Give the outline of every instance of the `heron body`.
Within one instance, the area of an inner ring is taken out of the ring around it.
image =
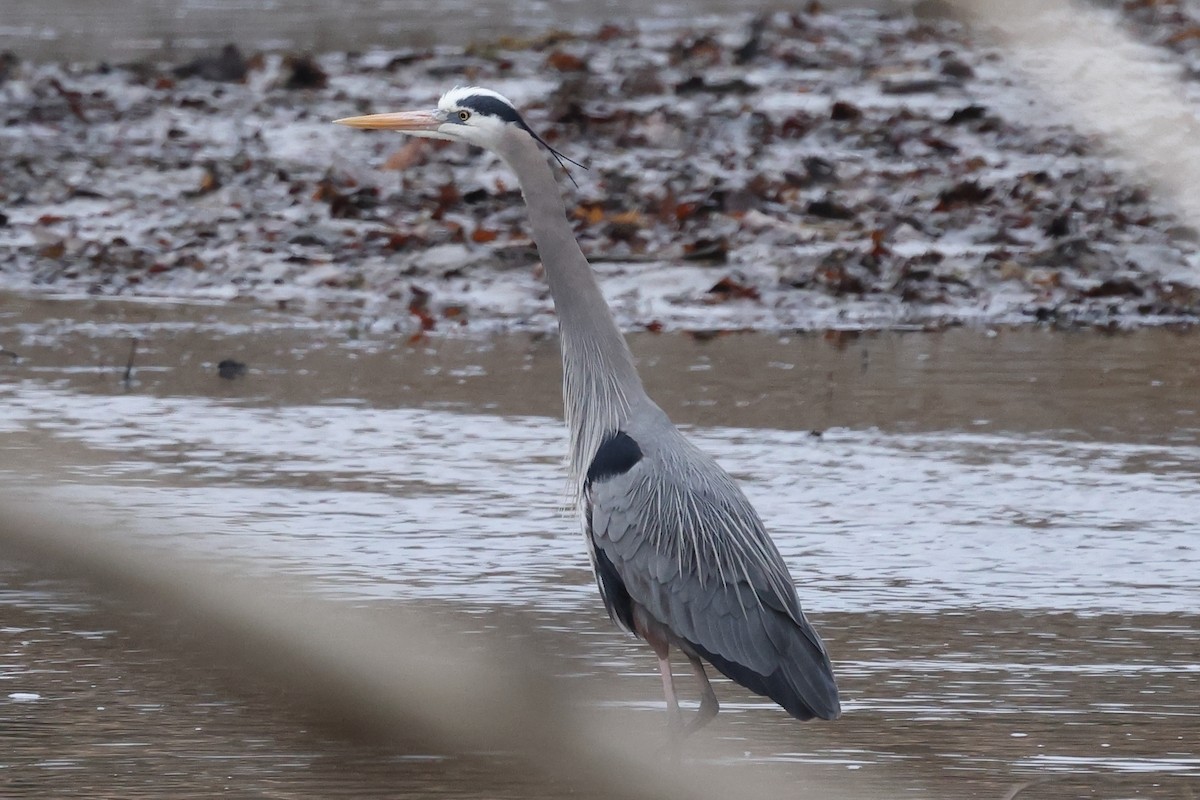
[[[605,606],[614,623],[644,639],[657,655],[672,725],[682,726],[668,657],[672,646],[686,655],[702,691],[700,710],[686,728],[690,732],[707,723],[719,708],[702,663],[707,662],[735,682],[774,701],[797,719],[836,719],[840,713],[839,695],[825,646],[802,612],[789,571],[756,512],[732,478],[710,457],[689,442],[645,392],[632,357],[569,224],[555,176],[542,148],[561,158],[525,122],[509,100],[490,90],[470,86],[445,93],[434,110],[355,117],[337,121],[355,127],[399,130],[413,135],[470,142],[498,154],[517,175],[558,317],[563,362],[565,415],[570,432],[570,477],[581,511],[590,557]]]

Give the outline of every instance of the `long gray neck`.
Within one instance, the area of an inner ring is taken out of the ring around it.
[[[564,376],[564,410],[570,433],[570,473],[574,490],[581,494],[587,470],[605,436],[619,430],[633,404],[646,398],[631,355],[567,219],[559,188],[545,156],[533,139],[522,131],[509,131],[498,151],[518,177],[558,317]]]

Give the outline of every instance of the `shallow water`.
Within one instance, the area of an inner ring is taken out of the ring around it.
[[[1194,531],[1200,463],[1200,357],[1195,334],[1153,330],[1113,336],[1031,330],[951,331],[935,334],[684,337],[643,335],[632,340],[650,389],[670,415],[739,479],[765,519],[798,582],[802,602],[829,643],[845,698],[845,718],[836,724],[796,725],[768,704],[723,682],[718,688],[725,712],[695,748],[705,758],[880,773],[897,794],[995,797],[1029,780],[1020,797],[1182,797],[1200,776],[1194,731],[1200,718],[1199,546]],[[611,628],[600,607],[576,524],[565,511],[556,341],[547,337],[404,339],[358,337],[350,324],[317,325],[249,309],[7,297],[0,304],[0,346],[20,356],[0,362],[0,479],[43,491],[101,520],[167,520],[148,543],[246,559],[266,571],[303,575],[333,599],[383,609],[403,603],[450,603],[483,629],[516,612],[532,614],[572,663],[571,681],[615,675],[615,688],[596,713],[662,713],[650,654]],[[0,786],[119,796],[161,796],[169,784],[199,797],[222,788],[300,796],[394,796],[397,786],[472,798],[489,760],[410,758],[341,743],[278,714],[272,691],[231,690],[229,676],[184,657],[196,643],[144,636],[136,612],[99,601],[74,584],[46,580],[34,566],[8,564],[0,607]],[[249,364],[245,378],[221,380],[214,365],[231,356]],[[531,796],[535,786],[491,786],[487,796]],[[121,381],[133,336],[138,338],[131,382]]]

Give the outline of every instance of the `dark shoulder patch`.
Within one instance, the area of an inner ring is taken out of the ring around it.
[[[594,568],[596,577],[602,598],[610,618],[627,631],[634,632],[633,602],[625,585],[612,562],[601,548],[597,546],[595,550]]]
[[[499,99],[486,95],[470,95],[458,101],[459,106],[470,108],[479,113],[496,117],[507,122],[518,124],[522,128],[528,127],[516,109]]]
[[[643,454],[637,443],[629,436],[623,432],[617,431],[606,438],[600,446],[587,472],[586,480],[588,484],[626,473],[641,460]]]

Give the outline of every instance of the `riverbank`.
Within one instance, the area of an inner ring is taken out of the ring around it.
[[[570,215],[622,325],[631,330],[938,328],[961,324],[1129,327],[1195,321],[1200,313],[1194,230],[1175,221],[1145,188],[1127,183],[1095,142],[1075,133],[991,50],[954,22],[875,12],[816,10],[709,28],[609,26],[481,45],[302,56],[224,51],[183,63],[56,65],[8,64],[1,84],[0,287],[24,291],[240,300],[324,315],[349,316],[377,329],[553,329],[554,317],[513,179],[498,161],[478,151],[339,129],[328,120],[356,113],[428,105],[453,84],[480,83],[509,95],[550,143],[590,167],[562,183]]]

